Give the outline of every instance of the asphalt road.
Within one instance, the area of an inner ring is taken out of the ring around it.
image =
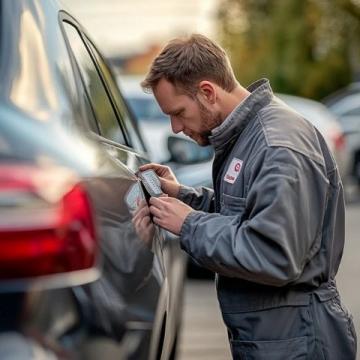
[[[360,360],[360,280],[360,199],[355,202],[347,205],[346,228],[346,241],[342,261],[337,278],[337,284],[345,306],[349,309],[353,316],[358,338],[358,352],[357,359]]]
[[[227,341],[226,330],[222,322],[221,316],[216,298],[214,283],[210,280],[188,280],[186,288],[185,299],[185,303],[182,333],[180,339],[179,360],[220,360],[231,359]],[[347,205],[346,226],[346,243],[342,261],[337,278],[338,287],[344,303],[353,315],[358,335],[360,338],[360,198],[358,195],[357,198]],[[358,338],[358,350],[360,345]],[[360,360],[360,354],[358,354],[358,360]]]

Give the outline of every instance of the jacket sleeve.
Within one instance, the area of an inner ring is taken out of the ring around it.
[[[183,224],[180,235],[182,247],[201,265],[224,276],[235,277],[267,285],[282,286],[299,278],[305,265],[319,249],[321,240],[322,226],[326,204],[328,181],[322,164],[286,148],[269,148],[264,156],[252,168],[248,193],[246,199],[229,196],[231,202],[225,214],[209,214],[197,211],[190,213]]]
[[[189,187],[185,186],[181,186],[178,196],[178,199],[182,201],[196,210],[200,210],[209,213],[215,212],[215,203],[214,192],[212,189],[204,187],[194,188]]]

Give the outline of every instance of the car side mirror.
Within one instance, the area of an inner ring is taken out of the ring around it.
[[[171,156],[170,160],[176,163],[185,164],[192,164],[204,162],[211,160],[213,158],[214,152],[210,146],[202,147],[197,144],[193,141],[185,138],[170,135],[168,138],[168,149]]]

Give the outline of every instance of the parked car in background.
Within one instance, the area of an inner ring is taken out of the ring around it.
[[[329,111],[324,105],[319,102],[301,97],[282,94],[276,94],[279,98],[313,124],[320,132],[323,136],[333,154],[338,166],[341,177],[345,181],[349,173],[350,156],[348,150],[345,136],[336,116]]]
[[[146,195],[136,172],[139,166],[149,161],[142,138],[106,62],[81,25],[55,1],[27,0],[8,1],[0,0],[0,291],[0,359],[7,359],[149,359],[169,359],[175,356],[177,335],[180,328],[185,259],[176,240],[156,226],[141,227],[136,220],[137,211]]]
[[[324,98],[324,103],[328,108],[338,119],[346,138],[350,156],[350,173],[360,187],[360,82],[351,84],[347,87],[336,92],[325,99]]]
[[[322,101],[326,106],[330,106],[332,104],[336,103],[346,97],[352,95],[360,93],[360,81],[356,82],[354,82],[347,85],[347,86],[336,91],[324,98]]]

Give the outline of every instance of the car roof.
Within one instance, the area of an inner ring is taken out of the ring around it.
[[[348,94],[337,100],[337,101],[330,104],[328,106],[331,111],[338,116],[343,116],[347,113],[360,108],[360,92]]]
[[[351,83],[347,86],[338,90],[324,98],[322,101],[325,105],[330,106],[331,106],[346,97],[353,94],[360,93],[360,81],[356,82]]]

